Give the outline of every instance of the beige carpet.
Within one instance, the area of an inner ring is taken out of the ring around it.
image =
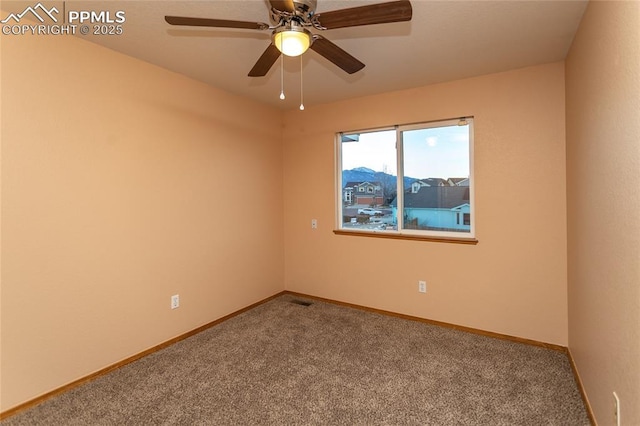
[[[218,325],[4,421],[2,425],[151,425],[172,424],[195,425],[590,425],[565,353],[472,334],[316,301],[308,307],[294,302],[301,299],[285,294]]]

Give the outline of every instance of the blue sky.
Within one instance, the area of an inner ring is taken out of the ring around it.
[[[444,178],[469,176],[469,126],[455,126],[410,130],[403,131],[404,147],[404,175],[419,178],[437,177]],[[361,133],[359,142],[342,143],[342,164],[344,171],[359,167],[365,167],[378,171],[385,171],[390,174],[397,175],[395,143],[395,130],[379,131],[380,132]]]

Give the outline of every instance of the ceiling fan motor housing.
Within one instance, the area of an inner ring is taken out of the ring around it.
[[[316,8],[317,4],[317,0],[293,0],[294,10],[295,15],[302,17],[306,19],[315,13]]]

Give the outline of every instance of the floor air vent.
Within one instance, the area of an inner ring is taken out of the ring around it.
[[[312,302],[300,300],[292,300],[291,303],[303,306],[311,306],[312,304]]]

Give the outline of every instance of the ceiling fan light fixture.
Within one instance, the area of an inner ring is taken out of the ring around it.
[[[310,47],[312,39],[311,33],[307,30],[299,26],[291,24],[276,30],[273,35],[273,44],[285,55],[293,57],[302,55]]]

